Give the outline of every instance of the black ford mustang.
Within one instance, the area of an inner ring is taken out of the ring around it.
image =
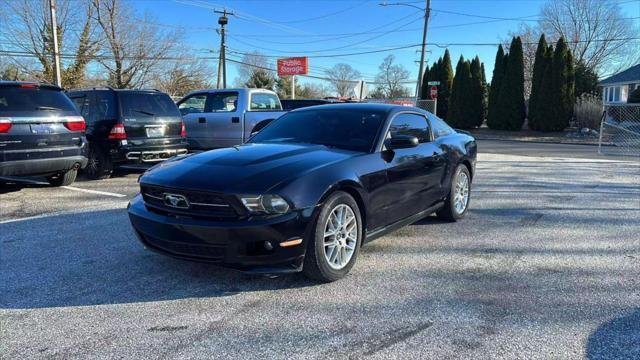
[[[477,145],[472,137],[454,130],[432,114],[416,108],[382,104],[339,104],[305,108],[287,113],[269,125],[243,145],[176,158],[151,168],[140,179],[141,194],[132,200],[128,211],[134,229],[145,246],[153,250],[179,258],[217,263],[247,271],[267,273],[304,271],[307,276],[324,281],[332,281],[343,277],[355,263],[360,246],[364,243],[435,212],[441,218],[454,221],[463,217],[468,209],[470,184],[475,170]]]

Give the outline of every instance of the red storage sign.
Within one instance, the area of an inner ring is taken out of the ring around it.
[[[308,74],[308,57],[295,57],[293,58],[278,59],[277,64],[278,76],[306,75]]]

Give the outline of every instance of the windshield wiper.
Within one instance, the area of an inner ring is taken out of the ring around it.
[[[40,106],[36,107],[36,110],[55,111],[62,111],[62,109],[61,108],[45,106]]]
[[[155,114],[151,112],[143,110],[137,109],[132,109],[132,111],[133,111],[144,114],[151,116],[155,116]]]

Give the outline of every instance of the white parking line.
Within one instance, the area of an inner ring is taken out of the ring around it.
[[[115,193],[86,189],[69,186],[62,186],[62,188],[69,190],[82,192],[101,195],[110,196],[120,198],[126,197],[128,195]]]
[[[62,188],[69,190],[88,193],[102,195],[115,197],[120,198],[126,197],[128,195],[123,194],[107,192],[94,190],[85,189],[72,186],[62,186]],[[49,185],[49,183],[27,179],[10,177],[2,177],[5,179],[16,182],[20,183],[20,182],[38,185]]]

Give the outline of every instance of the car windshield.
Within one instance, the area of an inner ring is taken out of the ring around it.
[[[0,114],[17,113],[41,114],[43,112],[51,112],[76,113],[75,107],[68,97],[60,90],[34,86],[27,87],[15,86],[4,86],[0,88]]]
[[[118,94],[123,116],[128,117],[161,116],[179,117],[180,115],[177,107],[168,95],[160,92],[122,92]]]
[[[384,122],[386,115],[385,111],[380,111],[365,109],[316,109],[290,112],[282,116],[252,138],[250,142],[255,143],[272,143],[276,142],[289,143],[304,143],[317,144],[349,150],[363,152],[371,151],[380,128]]]

